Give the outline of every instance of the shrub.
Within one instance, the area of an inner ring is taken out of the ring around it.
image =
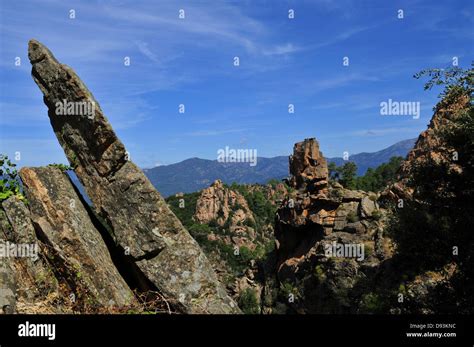
[[[74,169],[71,166],[63,164],[51,163],[53,164],[48,164],[48,167],[54,167],[58,168],[62,171],[64,172],[67,171]]]
[[[319,283],[323,282],[326,278],[325,272],[322,266],[322,265],[318,264],[315,268],[314,274],[316,279],[318,282]]]
[[[0,155],[0,202],[14,195],[18,196],[22,201],[27,202],[23,195],[21,191],[21,186],[19,177],[15,168],[16,164],[11,162],[6,155]]]
[[[383,302],[381,298],[378,294],[374,293],[368,293],[363,296],[361,301],[360,308],[363,313],[379,313],[383,312]]]
[[[193,216],[195,212],[197,199],[199,198],[201,192],[193,192],[195,193],[185,194],[180,197],[174,196],[174,195],[167,198],[166,197],[166,201],[176,216],[178,217],[185,227],[189,229],[194,223]],[[182,198],[184,201],[184,208],[180,208],[180,204]]]
[[[286,302],[288,302],[291,294],[295,300],[300,297],[300,293],[298,287],[294,284],[289,281],[284,281],[286,282],[281,283],[279,290],[280,297]]]
[[[239,306],[244,313],[247,314],[259,314],[260,312],[259,300],[258,300],[256,292],[252,289],[250,288],[246,288],[240,295],[238,301]]]
[[[372,218],[375,220],[380,220],[382,216],[382,213],[378,210],[376,210],[372,212]]]
[[[364,246],[365,259],[366,258],[367,258],[373,255],[374,251],[374,250],[373,246],[369,243],[365,243]]]

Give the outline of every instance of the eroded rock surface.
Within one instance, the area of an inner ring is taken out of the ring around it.
[[[11,314],[16,312],[16,279],[14,269],[13,259],[5,256],[0,256],[0,314]],[[8,225],[7,217],[4,212],[0,209],[0,244],[5,245],[8,240],[6,236]]]
[[[21,285],[17,287],[17,295],[21,305],[22,302],[33,305],[37,302],[43,300],[50,295],[56,295],[58,292],[58,282],[50,265],[45,258],[35,231],[29,210],[23,201],[13,196],[2,202],[2,206],[9,223],[10,232],[8,240],[18,245],[37,245],[36,251],[39,253],[35,259],[28,257],[17,258],[13,261],[16,264],[14,277]]]
[[[315,190],[320,190],[326,187],[328,182],[328,171],[326,159],[323,156],[319,149],[319,144],[315,139],[311,138],[294,145],[293,154],[289,159],[289,167],[291,176],[290,183],[291,186],[310,191]]]
[[[89,299],[94,301],[102,307],[121,307],[132,304],[134,295],[119,273],[112,261],[108,250],[99,232],[92,223],[90,217],[74,189],[67,175],[57,168],[51,167],[43,167],[41,168],[24,168],[20,170],[20,175],[23,182],[31,213],[31,219],[41,242],[51,250],[51,256],[53,263],[58,261],[62,264],[55,264],[58,268],[63,267],[67,273],[68,281],[72,288],[81,287],[85,290]]]

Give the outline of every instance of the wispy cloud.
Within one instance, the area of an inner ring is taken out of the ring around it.
[[[316,50],[342,42],[347,40],[360,33],[373,29],[377,27],[377,25],[372,25],[370,26],[360,26],[349,29],[318,43],[309,46],[308,49]]]
[[[217,129],[203,130],[195,131],[183,134],[185,136],[199,137],[218,136],[235,133],[239,133],[244,132],[249,130],[247,129],[242,128],[240,129]]]
[[[154,31],[159,36],[176,32],[176,33],[192,35],[194,38],[199,37],[201,41],[194,41],[195,44],[202,44],[204,40],[208,39],[225,41],[234,43],[242,46],[249,50],[254,50],[257,45],[255,41],[266,29],[262,24],[248,16],[244,15],[238,7],[223,3],[217,3],[204,8],[189,4],[180,8],[171,3],[164,3],[159,14],[151,8],[133,9],[129,6],[113,6],[105,5],[104,9],[109,17],[131,25],[139,25]],[[179,9],[184,11],[184,18],[179,18]],[[190,38],[185,38],[189,43],[193,42]]]
[[[281,45],[277,45],[273,47],[269,47],[268,49],[264,49],[263,52],[264,55],[285,55],[298,52],[302,50],[303,48],[295,46],[291,43],[286,43],[288,44]]]
[[[363,137],[385,136],[389,134],[402,133],[419,133],[420,129],[422,129],[424,125],[419,125],[412,127],[392,127],[372,129],[363,129],[354,131],[349,134],[352,136]]]
[[[315,94],[322,91],[327,91],[331,89],[343,87],[354,83],[363,81],[368,82],[376,82],[380,80],[378,76],[368,73],[351,73],[341,74],[330,78],[320,79],[315,79],[305,84],[307,89],[310,94]]]

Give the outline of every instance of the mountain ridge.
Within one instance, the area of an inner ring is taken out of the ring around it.
[[[283,155],[270,158],[258,157],[258,165],[252,166],[247,163],[220,163],[216,160],[204,159],[193,157],[174,164],[159,166],[143,170],[152,183],[162,195],[166,197],[179,192],[189,193],[201,190],[211,185],[215,180],[219,179],[228,184],[235,182],[240,184],[265,183],[272,179],[282,179],[288,176],[288,156]],[[398,142],[382,150],[370,153],[366,152],[352,155],[348,160],[355,162],[358,168],[357,175],[363,175],[368,168],[374,168],[388,161],[393,156],[404,156],[412,149],[416,139],[406,139]],[[339,157],[325,159],[329,162],[333,162],[339,166],[344,164],[345,160]]]

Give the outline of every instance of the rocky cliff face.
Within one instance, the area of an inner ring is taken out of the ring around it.
[[[398,181],[386,189],[382,195],[382,200],[386,201],[409,200],[416,196],[416,186],[410,181],[418,167],[427,165],[444,166],[448,167],[448,171],[460,174],[462,170],[461,166],[457,160],[452,160],[460,153],[455,153],[455,149],[447,146],[441,135],[444,131],[453,127],[456,123],[462,112],[469,109],[470,101],[470,97],[464,93],[452,100],[443,99],[437,104],[432,118],[427,129],[420,134],[413,148],[408,154],[405,160],[402,164],[398,173]]]
[[[67,273],[54,274],[55,280],[61,280],[73,292],[79,287],[99,306],[124,306],[134,299],[131,291],[112,263],[104,240],[106,239],[126,270],[141,282],[141,286],[161,293],[177,310],[188,313],[239,313],[238,307],[228,295],[218,279],[205,255],[140,169],[130,161],[124,146],[117,137],[94,97],[71,68],[59,63],[49,50],[39,42],[32,40],[29,44],[28,54],[32,65],[32,77],[42,92],[52,127],[70,163],[92,202],[94,210],[108,233],[101,236],[67,178],[60,171],[47,168],[24,168],[20,173],[30,205],[28,211],[17,206],[17,210],[26,215],[21,219],[11,203],[5,202],[3,206],[15,235],[28,224],[32,224],[23,231],[32,241],[41,243],[46,262],[57,261],[56,266],[50,264],[49,270],[62,269]],[[8,264],[2,264],[2,274],[10,273]],[[70,109],[70,113],[63,112]]]
[[[427,129],[421,133],[412,149],[401,166],[398,175],[398,182],[388,187],[382,192],[380,201],[391,209],[393,219],[389,230],[397,243],[397,253],[392,262],[391,272],[385,270],[383,275],[387,278],[398,274],[402,278],[400,286],[405,297],[404,304],[390,310],[391,312],[432,313],[472,312],[473,306],[470,293],[474,288],[471,266],[465,265],[472,263],[472,217],[473,213],[472,178],[472,120],[474,115],[472,104],[472,83],[470,91],[460,87],[449,88],[434,109],[434,113]]]
[[[462,94],[453,101],[443,100],[436,105],[435,111],[427,129],[420,134],[413,149],[409,152],[406,159],[400,169],[399,178],[407,180],[413,172],[413,168],[421,162],[432,161],[438,165],[443,163],[447,163],[452,171],[460,171],[461,167],[453,158],[453,149],[447,147],[445,142],[440,136],[440,131],[452,127],[456,122],[462,111],[468,109],[471,101],[468,95]]]
[[[298,312],[317,313],[342,313],[349,312],[358,306],[353,303],[354,298],[349,294],[355,290],[358,282],[371,275],[372,270],[377,267],[381,260],[390,255],[390,244],[383,236],[382,230],[385,211],[379,207],[376,194],[349,190],[336,183],[329,184],[327,164],[320,151],[318,142],[314,139],[308,139],[295,145],[293,154],[290,158],[290,184],[295,190],[294,195],[286,198],[278,210],[275,225],[275,236],[277,240],[277,258],[276,273],[281,288],[291,288],[288,293],[289,297],[281,298],[285,303]]]

